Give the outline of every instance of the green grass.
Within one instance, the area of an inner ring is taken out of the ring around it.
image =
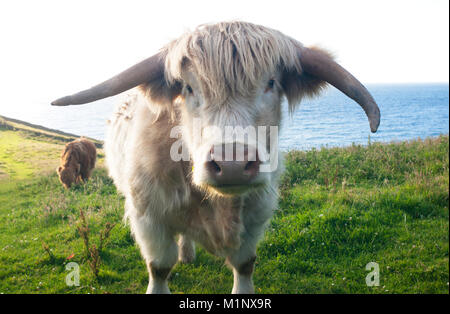
[[[286,155],[287,170],[282,180],[280,205],[259,247],[254,281],[257,293],[448,293],[449,271],[448,249],[449,245],[449,160],[449,136],[441,136],[437,138],[392,144],[377,144],[316,150],[305,152],[292,151]],[[124,199],[118,195],[104,168],[97,168],[88,184],[65,190],[58,181],[52,162],[58,149],[64,144],[30,136],[26,132],[0,129],[0,164],[7,175],[0,180],[0,293],[145,293],[148,277],[144,263],[126,225],[121,222]],[[197,247],[197,259],[191,265],[178,265],[173,269],[169,285],[173,293],[230,293],[232,285],[232,274],[223,261]],[[98,243],[99,233],[108,221],[117,223],[102,253],[98,279],[93,275],[88,265],[83,242],[76,228],[80,220],[80,209],[84,211],[88,220],[92,243]],[[65,283],[66,271],[65,266],[69,261],[80,264],[80,287],[68,287]],[[378,262],[380,269],[380,287],[366,287],[365,280],[368,273],[365,268],[368,262]],[[25,151],[21,156],[18,145],[29,141],[54,145],[55,154],[46,149]],[[42,247],[43,242],[52,250],[50,256]],[[39,168],[33,167],[35,160],[40,160]],[[10,151],[5,153],[3,147],[9,147]]]

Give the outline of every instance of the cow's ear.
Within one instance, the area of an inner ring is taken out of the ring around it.
[[[282,72],[281,83],[283,90],[289,104],[289,109],[291,113],[305,96],[311,98],[319,95],[322,90],[327,86],[327,82],[312,75],[306,72],[302,69],[294,68],[287,69],[285,68]],[[319,52],[325,55],[329,58],[333,59],[332,55],[328,52],[319,48],[313,47],[309,49],[311,49]]]

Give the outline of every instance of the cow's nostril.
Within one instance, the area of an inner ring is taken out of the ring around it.
[[[259,168],[260,162],[258,161],[249,161],[246,165],[244,169],[244,173],[251,175],[249,176],[254,176],[259,172]]]
[[[254,166],[253,161],[249,161],[246,165],[244,169],[245,170],[247,171]]]
[[[216,187],[225,187],[251,185],[256,182],[255,178],[257,178],[260,171],[260,162],[256,148],[238,143],[230,143],[228,144],[220,144],[216,145],[209,150],[204,165],[204,180],[210,185]]]
[[[221,167],[213,160],[212,160],[207,163],[208,172],[209,170],[211,173],[218,174],[222,171]]]

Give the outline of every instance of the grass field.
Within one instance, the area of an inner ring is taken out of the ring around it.
[[[287,156],[286,174],[283,178],[279,210],[275,214],[259,247],[254,281],[257,293],[449,293],[449,158],[449,136],[441,136],[436,138],[391,144],[375,144],[342,148],[330,148],[305,152],[292,151]],[[102,165],[102,150],[98,167],[89,183],[65,190],[58,181],[55,171],[61,149],[70,137],[34,127],[3,120],[0,124],[0,293],[145,293],[148,277],[144,263],[126,225],[122,224],[123,198],[118,194]],[[172,272],[169,286],[173,293],[230,293],[232,285],[232,274],[223,261],[197,247],[197,260],[191,265],[176,265]],[[102,250],[99,250],[100,262],[97,277],[89,265],[92,261],[80,233],[82,222],[80,210],[84,212],[89,230],[89,245],[99,246],[100,236],[108,223],[116,223]],[[80,286],[67,287],[65,279],[69,272],[65,267],[71,261],[80,265]],[[379,286],[366,286],[366,277],[370,271],[365,268],[370,261],[379,264]]]

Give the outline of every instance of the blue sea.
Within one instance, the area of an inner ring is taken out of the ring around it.
[[[289,117],[287,103],[283,104],[284,121],[280,133],[280,148],[284,150],[298,149],[303,150],[314,148],[342,146],[347,146],[353,144],[367,144],[370,136],[370,142],[386,142],[408,140],[448,134],[449,130],[449,84],[408,84],[383,85],[366,85],[380,107],[381,115],[381,122],[377,134],[370,133],[368,121],[362,109],[353,101],[331,86],[319,97],[313,100],[305,99],[293,115]],[[119,96],[81,106],[59,107],[52,107],[46,102],[41,101],[32,106],[27,106],[25,110],[19,106],[5,108],[1,108],[0,115],[18,119],[50,128],[98,139],[104,139],[106,123],[114,108]]]

